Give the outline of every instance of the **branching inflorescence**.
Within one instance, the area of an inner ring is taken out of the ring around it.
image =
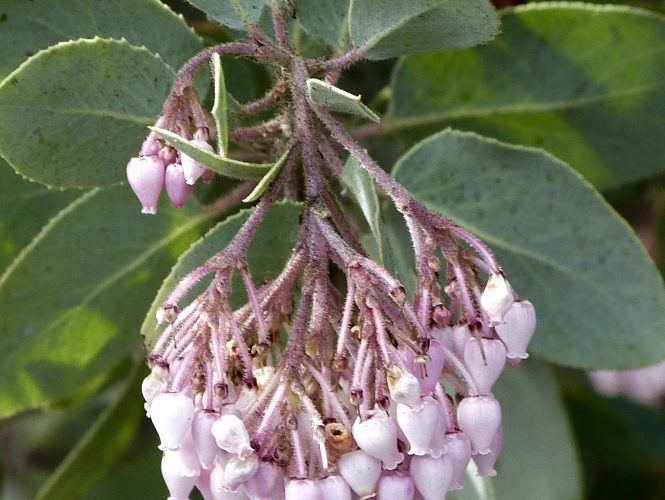
[[[477,238],[447,218],[432,213],[383,170],[327,110],[309,99],[306,82],[313,76],[334,84],[341,70],[363,57],[357,49],[331,60],[306,60],[292,53],[279,7],[273,9],[276,43],[252,27],[247,41],[213,46],[190,60],[180,71],[155,127],[169,131],[212,153],[212,121],[199,104],[192,75],[215,54],[242,57],[279,67],[277,84],[262,98],[241,107],[245,116],[275,114],[258,125],[234,128],[228,136],[249,156],[272,161],[283,155],[282,167],[230,244],[179,282],[157,313],[160,331],[148,357],[152,372],[142,384],[147,410],[159,434],[163,452],[162,471],[172,499],[186,499],[195,485],[206,498],[301,499],[389,498],[410,500],[417,492],[425,499],[444,499],[446,491],[461,487],[462,475],[472,459],[480,475],[491,476],[502,445],[501,410],[491,391],[505,364],[519,364],[535,328],[535,312],[529,301],[517,300],[492,252]],[[349,224],[333,193],[342,172],[344,152],[353,155],[405,219],[415,253],[416,288],[411,300],[399,280],[364,253],[353,224]],[[126,169],[129,181],[147,213],[154,213],[162,186],[175,206],[183,206],[198,178],[211,179],[214,173],[152,132]],[[273,203],[285,197],[302,201],[299,240],[279,276],[256,287],[248,266],[247,249]],[[245,305],[234,308],[230,301],[234,274],[244,286]],[[202,293],[185,305],[185,296],[204,279],[210,280]]]

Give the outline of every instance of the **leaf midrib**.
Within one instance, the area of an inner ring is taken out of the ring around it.
[[[610,102],[614,99],[633,96],[663,88],[662,84],[653,84],[604,95],[581,99],[561,100],[535,105],[511,105],[471,109],[456,110],[426,115],[407,117],[394,116],[395,109],[391,110],[384,122],[387,127],[393,130],[398,130],[404,128],[432,125],[441,122],[467,118],[480,118],[508,114],[523,114],[538,113],[550,111],[560,111],[576,109],[595,104]]]

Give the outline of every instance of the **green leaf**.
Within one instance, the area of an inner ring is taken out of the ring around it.
[[[326,108],[332,111],[347,113],[365,118],[375,122],[380,122],[379,116],[361,102],[361,96],[357,96],[343,90],[321,80],[311,78],[307,80],[307,92],[309,100]]]
[[[575,500],[583,498],[580,469],[571,430],[553,378],[549,370],[538,362],[530,360],[515,369],[506,368],[493,390],[502,407],[504,435],[504,445],[496,468],[498,473],[492,482],[497,499],[524,500],[534,500],[534,491],[538,500]]]
[[[275,278],[281,271],[292,251],[296,242],[299,230],[300,205],[288,202],[274,204],[270,209],[263,223],[256,232],[248,251],[248,264],[254,280],[257,285],[269,278]],[[226,247],[242,226],[249,216],[250,210],[244,210],[228,218],[214,227],[184,253],[180,257],[163,283],[146,316],[141,330],[147,346],[152,346],[158,328],[155,313],[180,279]],[[235,307],[247,302],[242,281],[234,281],[231,302]],[[205,280],[186,295],[181,304],[187,304],[203,290],[209,280]]]
[[[296,0],[297,17],[300,22],[303,29],[311,36],[321,40],[332,47],[343,48],[348,34],[347,14],[348,14],[350,0]]]
[[[243,30],[247,24],[257,24],[261,16],[264,6],[264,0],[186,0],[191,4],[202,11],[211,18],[222,25],[239,30]]]
[[[384,59],[411,53],[431,52],[443,49],[464,48],[487,42],[494,38],[499,32],[499,21],[491,3],[485,0],[374,0],[351,0],[349,19],[350,36],[354,46],[361,48],[368,59]]]
[[[62,41],[99,36],[105,38],[126,39],[133,45],[145,47],[161,56],[172,68],[177,68],[202,48],[202,44],[192,30],[188,28],[181,16],[174,14],[166,5],[156,0],[117,0],[106,2],[95,0],[40,0],[37,4],[23,0],[3,0],[0,6],[0,81],[24,60],[41,50]]]
[[[227,94],[225,80],[220,54],[214,53],[211,61],[212,65],[214,92],[214,103],[211,112],[216,125],[217,133],[218,152],[220,156],[227,157],[228,153],[229,135],[228,109]]]
[[[259,164],[249,163],[229,158],[225,158],[205,150],[174,133],[167,130],[154,127],[149,128],[155,132],[170,145],[189,156],[209,169],[228,177],[244,180],[259,180],[272,168],[274,164]]]
[[[661,277],[631,229],[593,189],[566,165],[543,151],[505,144],[469,133],[446,130],[421,142],[403,157],[395,167],[396,179],[432,209],[453,219],[485,241],[496,253],[517,293],[533,302],[538,313],[538,328],[530,348],[533,353],[558,363],[585,368],[625,368],[653,363],[665,357],[665,294]]]
[[[412,141],[439,130],[446,124],[492,136],[505,141],[541,147],[561,158],[583,174],[587,180],[602,188],[616,186],[665,171],[665,73],[665,18],[645,11],[624,7],[558,3],[554,4],[534,4],[505,12],[502,18],[502,35],[492,44],[467,50],[404,58],[395,69],[392,86],[392,101],[383,125],[403,136],[410,133]]]
[[[61,209],[81,194],[77,191],[65,191],[53,190],[27,181],[16,174],[7,163],[0,158],[0,273],[7,267],[18,253],[39,231],[44,224]]]
[[[350,155],[346,162],[342,179],[346,187],[350,190],[359,206],[368,224],[375,241],[377,248],[380,262],[385,265],[383,251],[383,233],[379,201],[375,186],[369,175],[362,167],[360,163],[354,156]]]
[[[142,400],[137,396],[140,392],[141,381],[145,375],[145,368],[137,363],[130,374],[124,388],[111,405],[102,413],[60,464],[36,495],[37,500],[67,500],[80,497],[108,473],[132,444],[144,415]]]
[[[0,300],[3,312],[0,316],[0,351],[4,354],[0,367],[0,419],[26,409],[46,406],[67,396],[127,355],[137,345],[139,325],[156,289],[176,258],[198,234],[198,227],[213,215],[202,212],[193,199],[181,210],[170,209],[165,201],[156,217],[140,215],[140,205],[129,188],[124,186],[89,192],[72,203],[57,215],[21,253],[0,278]]]
[[[61,43],[32,57],[0,83],[0,153],[18,172],[30,179],[55,187],[86,187],[112,184],[125,180],[125,166],[130,157],[136,155],[148,132],[146,126],[154,121],[176,75],[161,59],[143,48],[137,48],[124,41],[96,39]]]
[[[291,151],[290,149],[287,149],[259,182],[249,195],[242,200],[243,202],[248,203],[258,200],[268,188],[281,170],[285,163]]]

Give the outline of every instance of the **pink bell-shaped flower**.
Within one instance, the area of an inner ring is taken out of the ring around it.
[[[529,356],[526,351],[529,343],[534,334],[536,327],[536,314],[535,309],[531,303],[527,300],[514,302],[503,318],[504,322],[495,326],[497,334],[507,347],[507,357],[513,359],[525,359]]]
[[[214,500],[211,490],[210,482],[210,476],[211,470],[201,470],[199,475],[195,484],[196,488],[197,488],[204,500]]]
[[[168,370],[166,367],[159,365],[155,365],[152,369],[150,374],[143,380],[141,389],[145,402],[145,408],[148,413],[150,417],[149,411],[151,403],[156,396],[166,391],[168,387]]]
[[[480,343],[476,338],[472,338],[466,343],[464,354],[464,362],[474,381],[480,394],[485,395],[490,394],[491,389],[503,370],[506,362],[506,346],[499,340],[481,338]]]
[[[410,475],[407,471],[383,471],[377,487],[377,500],[393,500],[397,499],[404,500],[412,500],[415,493],[415,487],[414,482]]]
[[[194,487],[198,477],[198,473],[191,473],[191,469],[187,464],[183,463],[183,457],[179,451],[166,450],[163,455],[161,465],[161,471],[171,497],[175,499],[188,499],[191,491]]]
[[[368,454],[362,450],[357,450],[342,455],[338,461],[338,469],[342,477],[354,492],[361,498],[369,498],[374,496],[382,470],[381,462],[376,458]]]
[[[258,469],[258,460],[257,455],[253,454],[243,458],[235,456],[229,459],[224,469],[224,487],[230,491],[236,491],[239,486],[247,481],[255,474]]]
[[[498,402],[493,396],[478,396],[476,397],[468,397],[462,400],[458,406],[457,411],[458,422],[461,430],[469,437],[472,448],[472,453],[484,455],[490,453],[492,442],[501,424],[501,410]]]
[[[436,384],[439,380],[443,371],[445,359],[441,343],[435,339],[431,339],[429,343],[429,348],[426,354],[417,358],[411,349],[407,350],[407,363],[418,380],[420,387],[420,391],[422,395],[431,395],[435,388]]]
[[[202,467],[207,470],[211,468],[217,455],[220,450],[211,431],[212,426],[219,416],[216,412],[209,410],[197,410],[194,415],[191,429],[194,445]]]
[[[176,163],[172,163],[166,168],[164,184],[167,194],[174,207],[179,208],[183,206],[193,190],[193,186],[185,182],[184,172],[181,164]]]
[[[151,419],[159,435],[161,442],[159,448],[162,450],[169,449],[173,450],[178,448],[185,438],[190,428],[194,412],[194,406],[192,400],[182,393],[160,393],[152,400],[151,407]]]
[[[401,403],[397,405],[397,421],[401,429],[408,441],[410,446],[408,454],[413,455],[424,455],[430,453],[432,440],[440,422],[442,409],[440,403],[430,397],[425,397],[420,405],[411,408]]]
[[[189,156],[181,152],[181,162],[186,183],[192,185],[206,172],[206,168]],[[199,139],[194,139],[190,142],[196,146],[213,154],[214,151],[211,145],[206,141]]]
[[[464,473],[471,458],[471,444],[469,438],[462,432],[453,432],[446,435],[444,440],[446,448],[446,455],[451,459],[453,470],[451,482],[449,489],[453,490],[458,489],[462,489],[462,480]]]
[[[134,192],[141,203],[142,207],[142,213],[147,214],[155,214],[158,200],[164,183],[164,167],[162,161],[156,156],[147,156],[138,158],[132,158],[127,165],[126,172],[128,182]]]
[[[497,474],[494,466],[503,447],[504,437],[503,429],[500,426],[495,436],[490,447],[490,453],[484,455],[478,454],[472,456],[473,459],[477,467],[479,476],[493,477]]]
[[[442,346],[446,348],[460,358],[463,358],[464,348],[468,340],[472,337],[467,324],[467,323],[450,327],[434,329],[431,331],[431,335],[440,342]]]
[[[513,303],[514,297],[512,289],[510,285],[503,275],[499,273],[495,273],[490,275],[486,286],[481,295],[480,301],[482,307],[487,314],[492,324],[495,325],[501,323],[505,314],[509,309]]]
[[[264,462],[260,462],[256,473],[244,483],[244,487],[251,500],[277,500],[284,498],[285,492],[284,478],[282,471],[278,466]]]
[[[322,500],[352,500],[352,492],[347,482],[339,475],[334,475],[320,480],[322,496]]]
[[[234,492],[227,490],[225,486],[224,465],[220,463],[216,463],[210,471],[210,490],[213,500],[248,500],[249,498],[245,493],[244,488],[240,487]]]
[[[307,499],[316,500],[324,500],[322,488],[320,482],[318,481],[307,479],[292,479],[286,482],[285,491],[285,500],[303,500]]]
[[[254,452],[250,445],[250,441],[248,433],[244,424],[240,418],[233,414],[226,414],[220,416],[218,420],[212,424],[211,431],[218,446],[223,450],[241,457],[249,456]]]
[[[386,469],[390,470],[395,469],[405,456],[397,450],[397,431],[394,419],[385,414],[383,411],[375,411],[371,417],[363,421],[358,418],[353,425],[352,430],[353,437],[360,448],[370,455],[382,461]]]
[[[398,365],[394,364],[389,367],[387,373],[387,381],[391,399],[397,403],[402,403],[411,406],[417,406],[420,402],[420,384],[416,376],[406,371]]]
[[[450,458],[445,454],[438,458],[434,458],[430,456],[416,456],[412,457],[410,465],[410,473],[416,488],[424,500],[440,500],[444,499],[449,488],[451,482],[453,471],[452,462]]]

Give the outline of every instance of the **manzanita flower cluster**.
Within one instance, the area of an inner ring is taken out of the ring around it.
[[[276,43],[252,27],[249,41],[215,46],[196,56],[182,68],[157,124],[209,151],[212,123],[201,109],[191,77],[214,53],[235,55],[278,66],[279,79],[265,97],[242,107],[246,117],[276,111],[270,120],[233,130],[230,137],[240,146],[255,146],[254,153],[274,162],[277,153],[265,145],[266,138],[286,149],[283,165],[230,244],[181,280],[156,313],[160,327],[148,357],[151,372],[142,385],[146,410],[159,435],[164,479],[173,500],[187,499],[195,486],[206,499],[341,499],[362,498],[439,500],[461,485],[463,474],[472,460],[479,475],[491,476],[503,443],[501,407],[491,390],[506,364],[516,365],[527,356],[526,348],[536,328],[535,310],[528,300],[519,300],[491,251],[479,240],[451,220],[432,213],[383,171],[327,109],[310,100],[306,81],[313,76],[334,85],[341,70],[363,56],[356,50],[331,60],[305,60],[292,53],[279,6],[273,9]],[[412,297],[396,277],[365,253],[355,230],[336,199],[345,152],[354,156],[405,219],[415,254],[416,287]],[[153,213],[162,185],[176,206],[182,205],[195,181],[207,170],[151,133],[127,170],[129,181],[147,213]],[[303,201],[298,241],[279,275],[257,285],[248,263],[247,249],[273,204],[284,197]]]

